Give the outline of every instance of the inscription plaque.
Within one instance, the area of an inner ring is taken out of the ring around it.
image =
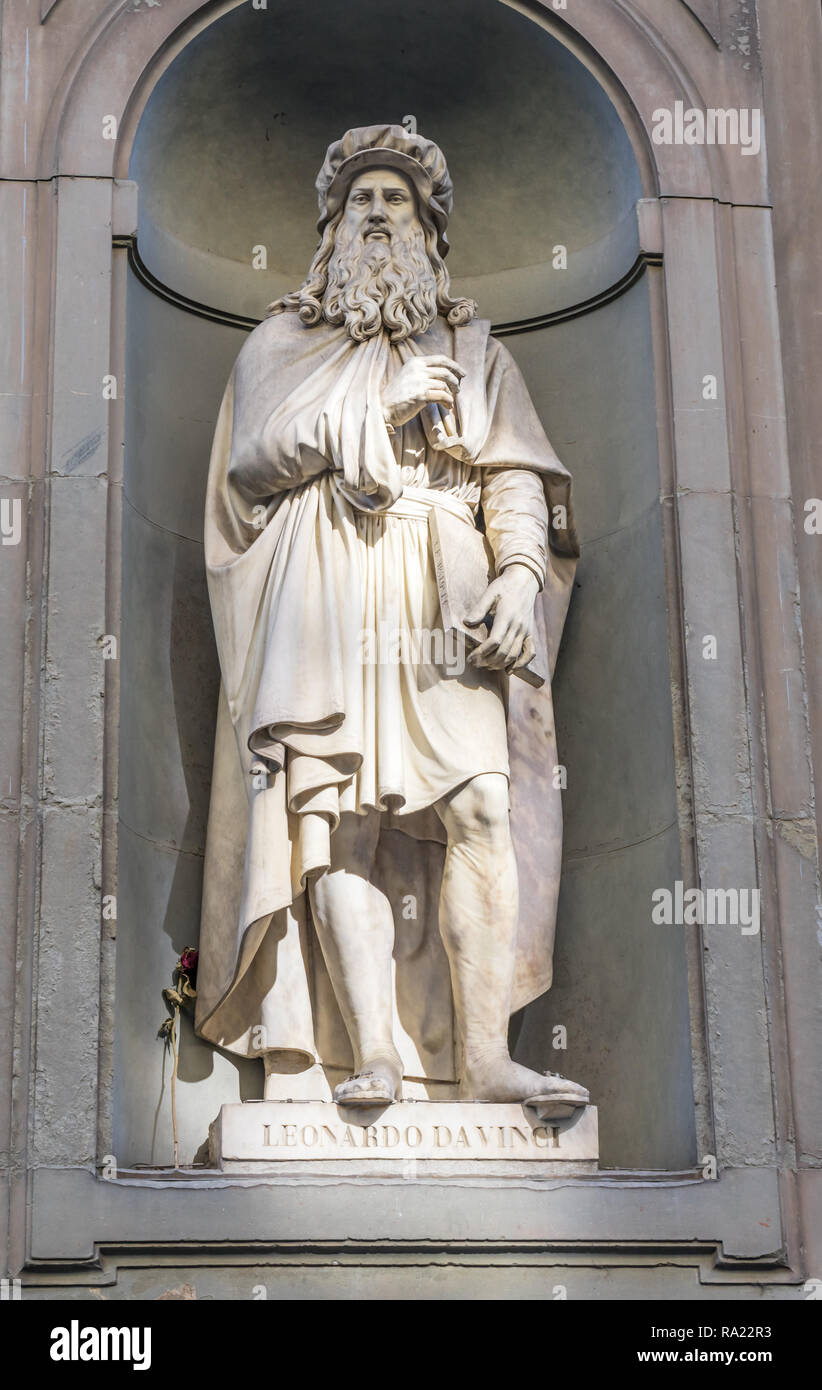
[[[341,1106],[328,1102],[262,1102],[224,1105],[211,1130],[211,1162],[225,1170],[256,1172],[269,1167],[276,1171],[297,1164],[309,1171],[322,1171],[330,1166],[372,1172],[375,1165],[383,1172],[401,1171],[409,1162],[465,1172],[527,1172],[596,1171],[598,1150],[597,1107],[587,1106],[566,1121],[540,1121],[535,1112],[518,1104],[407,1101],[382,1108]]]

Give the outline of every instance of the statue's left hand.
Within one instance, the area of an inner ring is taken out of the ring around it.
[[[534,605],[539,586],[535,575],[526,565],[514,564],[507,568],[491,583],[480,601],[465,617],[466,626],[478,626],[489,616],[493,619],[489,635],[468,657],[468,664],[493,669],[514,670],[527,664],[534,655]]]

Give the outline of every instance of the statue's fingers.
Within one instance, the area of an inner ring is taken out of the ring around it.
[[[468,665],[487,665],[492,655],[496,653],[497,647],[496,643],[486,639],[477,646],[471,653],[468,658]]]
[[[508,657],[505,663],[505,670],[510,672],[516,669],[522,664],[523,654],[525,650],[525,644],[517,642]]]
[[[460,378],[464,377],[466,373],[465,369],[457,362],[444,354],[433,354],[420,357],[419,360],[429,366],[435,366],[446,367],[453,372]]]
[[[501,646],[500,651],[504,658],[504,664],[508,666],[518,659],[522,651],[525,639],[523,631],[518,626],[513,629],[511,634]]]
[[[496,612],[500,598],[499,590],[492,584],[474,607],[469,610],[462,620],[469,626],[474,626],[485,621],[489,616],[493,616]]]
[[[535,646],[531,638],[526,638],[521,652],[511,669],[518,669],[529,664],[535,654]]]
[[[486,645],[488,649],[485,664],[491,669],[502,669],[512,642],[516,637],[510,620],[498,617],[495,621],[489,634]]]
[[[521,649],[522,637],[520,632],[516,626],[510,626],[498,642],[496,655],[488,662],[492,669],[504,669],[516,659]]]
[[[440,381],[444,382],[454,391],[458,390],[460,386],[460,379],[452,369],[444,366],[437,366],[436,365],[428,367],[428,376],[431,381]]]

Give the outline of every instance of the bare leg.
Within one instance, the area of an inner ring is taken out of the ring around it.
[[[395,926],[389,901],[370,881],[379,833],[379,814],[373,811],[363,816],[346,813],[332,836],[331,868],[312,882],[309,889],[312,913],[331,982],[351,1041],[356,1075],[336,1088],[335,1101],[352,1103],[373,1087],[373,1077],[381,1078],[393,1098],[399,1097],[403,1067],[393,1042],[392,965]],[[371,1082],[358,1076],[366,1072],[373,1074]]]
[[[517,870],[509,823],[507,779],[496,773],[477,776],[438,803],[436,808],[446,829],[448,841],[440,902],[440,928],[451,968],[452,986],[463,1048],[462,1093],[466,1099],[494,1101],[524,1101],[537,1096],[563,1095],[571,1098],[570,1107],[588,1103],[588,1092],[569,1081],[535,1072],[514,1062],[509,1055],[507,1039],[515,962],[515,942],[518,914]]]

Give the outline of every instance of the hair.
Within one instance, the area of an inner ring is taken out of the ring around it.
[[[330,279],[329,270],[335,253],[338,227],[343,217],[344,206],[328,222],[323,230],[321,240],[302,286],[270,304],[266,312],[267,317],[287,311],[295,311],[306,326],[315,326],[322,318],[331,323],[346,322],[346,310],[340,303],[340,286],[333,283],[331,295],[327,294]],[[420,328],[429,326],[436,313],[443,315],[451,326],[464,326],[477,315],[476,301],[465,298],[453,298],[450,293],[450,277],[438,247],[438,233],[436,225],[425,207],[419,206],[419,220],[422,227],[424,248],[432,273],[434,290],[433,303],[427,315],[424,303],[409,303],[411,321],[421,319]],[[384,318],[394,340],[409,335],[408,317],[394,294],[389,294]],[[374,322],[373,308],[361,312],[358,304],[355,315],[360,318],[360,332],[353,333],[362,339],[380,328],[380,319]]]

